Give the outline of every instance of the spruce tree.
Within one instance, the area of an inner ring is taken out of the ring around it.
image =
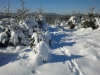
[[[7,22],[9,26],[10,24],[10,14],[11,10],[10,12],[10,6],[11,4],[9,0],[8,1],[8,5],[3,7],[7,10],[5,10],[6,15],[8,18],[8,22]]]
[[[95,9],[92,5],[90,9],[89,7],[90,10],[91,11],[86,14],[85,15],[85,20],[82,24],[83,29],[84,28],[88,28],[91,27],[93,30],[98,28],[95,23],[96,22],[93,10]]]
[[[16,15],[17,13],[17,19],[20,20],[25,20],[26,16],[26,13],[29,12],[29,8],[28,10],[25,6],[26,0],[20,0],[21,4],[21,7],[23,8],[17,9]]]

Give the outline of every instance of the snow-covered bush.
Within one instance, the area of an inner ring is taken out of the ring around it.
[[[36,46],[38,43],[38,35],[35,31],[32,35],[31,40],[31,45],[30,43],[32,49],[33,46]]]
[[[8,19],[6,17],[4,20],[3,18],[0,22],[0,27],[4,30],[7,26],[8,25],[7,21]]]
[[[44,40],[47,45],[51,46],[51,36],[49,32],[50,31],[45,31],[47,32],[34,32],[31,38],[32,38],[31,41],[31,47],[34,46],[35,46],[42,40]]]
[[[50,55],[49,51],[50,49],[44,40],[41,40],[32,50],[38,60],[41,61],[45,63],[50,59]]]
[[[21,26],[15,23],[16,24],[7,25],[4,27],[3,28],[1,24],[1,30],[0,28],[1,32],[0,35],[1,33],[0,37],[4,39],[5,39],[3,35],[3,33],[8,36],[4,36],[8,39],[7,40],[3,41],[2,40],[0,41],[3,45],[4,43],[5,45],[5,41],[9,42],[7,44],[6,42],[6,46],[12,45],[11,46],[26,45],[24,46],[29,45],[29,40],[28,36],[26,36],[23,30],[24,30]],[[29,32],[27,30],[27,32],[29,36]],[[31,33],[32,35],[32,32]]]
[[[44,38],[46,43],[50,46],[51,46],[51,36],[49,31],[46,31],[45,34]]]
[[[71,21],[75,24],[76,23],[78,18],[76,17],[78,16],[71,16],[69,20],[70,21]]]
[[[45,16],[43,16],[40,14],[39,13],[36,19],[36,20],[38,23],[38,28],[43,31],[47,31],[48,29],[48,25],[44,17]]]
[[[36,46],[41,40],[45,40],[46,43],[50,45],[51,45],[51,38],[50,34],[48,30],[48,25],[47,27],[46,23],[42,23],[41,27],[42,25],[42,30],[39,26],[37,29],[38,30],[33,33],[31,39],[32,37],[31,47],[34,46]],[[43,20],[43,22],[44,22],[44,21]]]
[[[48,24],[44,21],[43,20],[42,27],[44,31],[47,31],[48,29]]]
[[[30,38],[32,35],[32,44],[37,45],[41,40],[45,40],[46,42],[46,44],[50,44],[50,38],[47,36],[51,34],[47,33],[48,29],[48,24],[47,24],[45,19],[43,15],[42,17],[42,12],[40,11],[41,12],[37,15],[37,19],[35,20],[32,19],[34,18],[29,18],[27,17],[26,19],[26,14],[29,10],[25,8],[25,0],[20,0],[21,2],[21,4],[22,8],[17,10],[17,13],[15,14],[18,14],[14,16],[16,16],[16,19],[10,18],[2,19],[0,22],[0,38],[1,38],[0,42],[1,44],[5,44],[7,40],[7,43],[8,41],[7,45],[16,46],[21,45],[25,45],[25,46],[30,44]],[[10,22],[8,25],[8,21]]]
[[[49,52],[49,48],[47,44],[42,40],[41,42],[40,40],[40,44],[39,42],[34,49],[34,50],[38,56],[41,60],[42,61],[45,63],[49,60],[50,55]]]
[[[86,14],[85,15],[85,20],[82,24],[83,29],[84,28],[88,28],[91,27],[93,30],[98,28],[97,24],[96,26],[95,13],[93,11],[94,7],[90,7],[92,8],[90,10],[92,11]]]
[[[98,28],[98,26],[95,26],[95,25],[94,21],[86,21],[82,23],[82,27],[85,28],[89,28],[90,26],[93,30]]]
[[[13,31],[11,31],[11,35],[10,39],[9,43],[10,41],[10,45],[17,46],[19,42],[18,41],[18,33]]]
[[[71,16],[67,23],[67,24],[69,27],[69,28],[73,30],[75,27],[76,25],[77,27],[80,22],[80,18],[77,16]]]
[[[19,31],[11,31],[11,35],[10,39],[9,43],[10,41],[10,45],[16,46],[20,45],[24,45],[25,46],[29,45],[29,39],[24,35],[22,31],[18,30]]]
[[[96,23],[95,23],[99,28],[100,26],[100,18],[99,17],[95,17]]]
[[[28,37],[24,35],[25,34],[21,31],[19,31],[19,35],[18,36],[19,40],[19,44],[22,45],[26,46],[30,44]]]
[[[64,21],[56,20],[55,22],[55,26],[56,26],[58,30],[63,30],[64,28],[65,25],[66,27],[66,22]]]
[[[0,35],[0,47],[7,47],[8,46],[8,42],[9,40],[8,36],[6,32],[1,32]]]
[[[75,23],[74,25],[72,21],[68,21],[68,24],[69,28],[73,30],[75,26]]]
[[[25,35],[30,37],[33,33],[33,32],[37,30],[38,23],[34,20],[32,19],[27,19],[23,21],[20,21],[19,24],[20,28],[21,27],[23,32]]]
[[[40,14],[36,16],[36,20],[38,23],[37,28],[36,26],[36,31],[34,31],[31,37],[31,39],[30,46],[32,50],[33,50],[35,54],[38,54],[41,58],[43,62],[46,62],[48,58],[48,53],[47,49],[48,51],[47,46],[50,47],[48,45],[52,46],[51,45],[51,36],[48,30],[48,26],[44,18],[41,14]]]

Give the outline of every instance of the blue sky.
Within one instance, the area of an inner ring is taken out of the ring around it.
[[[26,4],[25,4],[28,9],[29,7],[30,11],[30,12],[34,12],[38,11],[38,9],[40,6],[41,4],[42,9],[43,7],[44,12],[51,12],[61,14],[71,14],[73,10],[74,11],[78,13],[80,11],[82,13],[88,12],[89,11],[89,7],[91,6],[95,6],[96,8],[94,11],[98,13],[100,13],[100,0],[27,0]],[[11,6],[12,13],[13,12],[15,12],[17,8],[20,8],[20,6],[21,8],[20,3],[21,5],[20,0],[10,0]],[[4,11],[5,10],[3,6],[7,6],[7,1],[9,0],[0,0],[0,12]]]

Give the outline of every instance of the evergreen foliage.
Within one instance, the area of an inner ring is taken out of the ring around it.
[[[26,16],[26,13],[29,12],[29,9],[26,8],[25,5],[26,0],[20,0],[21,4],[22,9],[21,7],[21,9],[17,9],[16,15],[18,20],[25,20]]]
[[[74,25],[72,21],[69,21],[68,24],[69,28],[73,30],[75,27],[75,23]]]
[[[8,16],[7,24],[10,25],[10,12],[11,14],[10,5],[11,5],[9,1],[9,0],[8,1],[8,5],[3,7],[6,9],[5,11],[7,18]]]
[[[95,7],[92,7],[90,8],[91,12],[87,13],[85,16],[85,20],[82,24],[83,29],[84,28],[88,28],[91,27],[93,30],[98,28],[98,26],[94,23],[96,22],[95,17],[93,12],[94,8]]]

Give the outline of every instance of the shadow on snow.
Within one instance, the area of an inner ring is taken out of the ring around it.
[[[22,56],[20,58],[19,53],[1,53],[0,51],[0,67],[5,65],[11,62],[13,62],[17,60],[23,59],[27,59],[29,57],[24,55]],[[30,52],[32,50],[29,49],[27,49],[23,51],[27,52]]]
[[[74,41],[70,41],[73,39],[66,39],[70,42],[68,42],[65,40],[66,41],[62,40],[63,38],[73,36],[70,34],[66,34],[60,33],[62,34],[57,33],[53,34],[55,33],[51,33],[52,44],[51,48],[52,50],[55,49],[65,46],[72,46],[76,43]],[[70,61],[74,59],[76,59],[84,57],[85,56],[77,55],[73,55],[73,54],[70,56],[68,56],[63,53],[65,55],[61,55],[51,54],[52,58],[53,59],[49,62],[52,63],[63,62],[64,63],[69,60]],[[50,28],[50,31],[53,32],[57,31],[57,29],[55,28]],[[63,31],[70,32],[74,32],[71,30],[65,30]]]
[[[15,59],[18,55],[19,54],[11,53],[1,53],[0,51],[0,67],[9,63],[10,62],[14,61]]]
[[[63,34],[57,35],[59,34],[54,35],[56,34],[51,34],[52,40],[52,44],[51,49],[55,49],[65,46],[74,46],[72,45],[76,43],[75,42],[71,42],[63,41],[62,43],[61,39],[67,36],[68,36],[68,37],[72,35],[67,34]],[[69,40],[71,40],[70,38]]]
[[[65,55],[59,55],[51,54],[52,58],[50,62],[48,63],[52,63],[63,62],[64,63],[69,60],[70,61],[74,59],[76,59],[84,57],[85,56],[77,55],[73,55],[69,56]]]

